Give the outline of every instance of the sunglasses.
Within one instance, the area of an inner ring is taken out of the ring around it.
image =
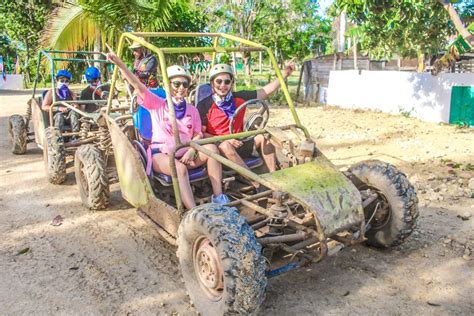
[[[189,83],[187,82],[178,81],[174,81],[172,82],[171,82],[173,86],[173,87],[177,89],[178,88],[182,85],[184,89],[189,87]]]
[[[222,80],[224,79],[216,79],[215,82],[217,85],[221,85],[223,83],[226,85],[228,85],[233,81],[229,79]]]

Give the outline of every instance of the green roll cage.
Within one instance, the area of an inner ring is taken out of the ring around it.
[[[224,165],[238,172],[254,181],[258,182],[266,186],[271,186],[267,181],[258,175],[236,164],[229,160],[206,149],[202,145],[213,143],[230,139],[241,138],[266,133],[265,129],[244,132],[228,135],[205,138],[183,144],[180,140],[177,125],[175,113],[171,97],[170,82],[166,72],[167,67],[165,58],[165,54],[202,53],[212,53],[212,65],[214,65],[217,53],[244,52],[266,52],[270,58],[272,66],[280,82],[283,93],[291,111],[295,124],[294,126],[302,130],[307,138],[310,138],[309,132],[301,123],[283,77],[271,49],[255,42],[232,35],[221,33],[165,32],[126,32],[121,35],[118,46],[117,53],[118,57],[123,56],[124,44],[126,39],[137,42],[157,55],[159,63],[168,105],[170,118],[172,126],[176,146],[174,150],[170,155],[170,162],[172,181],[178,211],[183,212],[183,205],[180,196],[180,191],[178,183],[175,162],[175,154],[178,149],[189,146],[215,159]],[[174,37],[172,38],[208,37],[213,38],[213,47],[192,47],[176,48],[177,47],[159,48],[143,39],[151,37],[160,38]],[[114,67],[111,86],[111,90],[115,89],[116,82],[118,75],[118,68]],[[219,39],[228,40],[237,45],[230,47],[223,47],[219,46]],[[115,110],[112,107],[112,93],[108,99],[106,115],[108,115]]]
[[[37,84],[39,80],[39,75],[42,57],[46,57],[50,61],[51,81],[53,92],[56,88],[55,71],[55,62],[65,61],[69,61],[81,63],[99,63],[112,64],[107,59],[105,53],[93,51],[76,51],[54,50],[41,50],[38,54],[36,74],[32,95],[33,99],[36,94]],[[69,108],[73,108],[70,104],[79,103],[83,104],[92,103],[96,104],[98,103],[102,103],[106,104],[107,101],[103,100],[95,100],[73,101],[73,100],[65,102],[56,100],[56,94],[52,93],[53,101],[49,113],[51,123],[53,119],[52,110],[55,105],[61,105]],[[94,56],[95,55],[104,58],[95,59],[66,57],[69,55],[84,55],[85,58],[90,55]],[[89,116],[89,114],[77,109],[74,110],[78,112],[83,116]]]

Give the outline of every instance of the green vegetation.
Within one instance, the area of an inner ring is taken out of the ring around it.
[[[362,1],[344,0],[336,0],[332,12],[335,16],[344,12],[354,26],[348,32],[351,37],[356,37],[361,49],[367,51],[374,58],[389,58],[395,53],[405,57],[417,57],[419,62],[418,70],[423,71],[425,58],[442,51],[448,44],[449,36],[455,34],[455,27],[460,31],[454,20],[450,19],[449,10],[443,5],[445,1],[433,0],[387,0],[383,1],[369,0]],[[472,12],[473,5],[468,1],[455,1],[459,3],[456,7],[463,17]]]

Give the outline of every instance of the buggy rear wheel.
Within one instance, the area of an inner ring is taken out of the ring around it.
[[[17,155],[24,154],[27,148],[27,134],[28,132],[25,120],[21,115],[16,114],[11,116],[10,115],[8,129],[11,141],[12,141],[12,153]]]
[[[99,149],[93,145],[88,144],[79,147],[75,154],[75,160],[74,164],[75,168],[75,177],[83,204],[86,208],[95,210],[107,208],[109,202],[109,185],[108,176],[106,172],[106,164]]]
[[[43,155],[47,177],[49,182],[53,184],[60,184],[64,182],[67,176],[66,171],[66,153],[64,144],[64,140],[58,128],[53,127],[49,127],[45,130]]]
[[[235,209],[215,204],[208,204],[196,207],[189,211],[182,221],[179,227],[177,240],[178,248],[177,252],[185,285],[192,302],[201,315],[251,314],[256,314],[264,298],[266,283],[265,270],[266,266],[265,261],[261,253],[261,247],[254,236],[254,232]]]
[[[378,197],[364,208],[366,222],[370,228],[366,231],[367,244],[377,247],[392,247],[401,244],[413,231],[416,226],[416,222],[418,215],[418,200],[414,188],[409,182],[406,175],[390,164],[375,160],[359,162],[348,170],[357,177],[353,182],[362,194],[371,194],[376,193]]]

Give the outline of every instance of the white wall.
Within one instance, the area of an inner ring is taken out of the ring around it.
[[[430,73],[421,73],[390,71],[362,71],[348,70],[346,71],[331,71],[329,80],[327,104],[339,106],[345,108],[356,108],[380,110],[389,113],[398,114],[402,112],[410,112],[410,115],[427,121],[440,122],[449,122],[451,91],[452,86],[474,86],[474,73],[443,73],[433,77]]]
[[[0,73],[0,90],[16,90],[23,89],[23,75],[11,74],[7,74],[6,76],[6,80],[4,80],[2,75]]]

